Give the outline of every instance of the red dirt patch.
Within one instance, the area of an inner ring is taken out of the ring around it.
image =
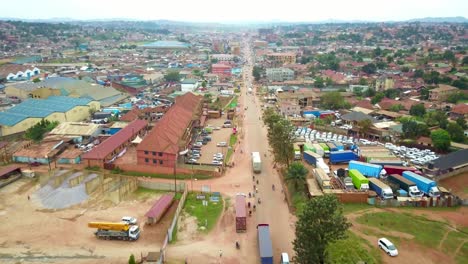
[[[460,174],[440,181],[439,184],[440,185],[450,190],[455,194],[463,199],[468,199],[468,193],[466,192],[466,188],[468,188],[468,172],[467,172]]]

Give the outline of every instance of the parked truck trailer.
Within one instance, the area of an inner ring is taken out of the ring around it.
[[[319,185],[322,190],[329,189],[331,189],[330,178],[329,176],[322,168],[318,167],[317,168],[313,170],[313,173],[315,178]]]
[[[320,144],[316,143],[311,145],[313,146],[315,150],[314,152],[321,156],[322,157],[324,157],[325,153],[323,149]]]
[[[258,226],[257,224],[258,242],[259,249],[260,263],[263,264],[273,264],[273,252],[272,243],[270,235],[269,226],[268,224],[259,224]]]
[[[393,192],[391,188],[387,185],[381,181],[379,179],[370,177],[369,179],[368,177],[369,182],[369,186],[371,190],[375,191],[382,199],[392,199],[393,197]]]
[[[352,179],[354,185],[356,189],[363,191],[367,191],[369,188],[369,180],[357,170],[356,169],[353,169],[349,170],[349,175]]]
[[[236,198],[235,211],[236,209],[236,232],[246,232],[247,226],[247,222],[246,201],[246,197],[243,195],[237,195]]]
[[[440,197],[440,192],[437,186],[436,182],[423,176],[410,171],[404,171],[401,176],[415,183],[419,190],[423,192],[425,194],[430,197]]]
[[[303,157],[305,161],[311,165],[316,166],[317,166],[317,162],[318,164],[321,160],[323,163],[323,158],[319,155],[318,154],[307,150],[303,152]]]
[[[346,151],[334,151],[330,152],[329,159],[331,164],[341,163],[345,163],[349,162],[353,160],[357,160],[359,159],[358,155],[354,152],[350,150]]]
[[[360,173],[364,175],[364,176],[377,178],[382,177],[386,175],[386,172],[381,165],[374,164],[357,161],[350,161],[349,164],[348,168],[351,169],[357,169]]]
[[[399,166],[389,165],[385,165],[383,166],[389,176],[391,174],[403,175],[401,174],[405,171],[409,171],[413,172],[417,174],[421,174],[421,173],[417,168],[411,167]]]
[[[415,183],[399,175],[392,174],[394,175],[389,175],[387,178],[390,183],[396,184],[399,188],[404,190],[408,192],[409,197],[419,198],[423,196],[423,194],[418,188]]]

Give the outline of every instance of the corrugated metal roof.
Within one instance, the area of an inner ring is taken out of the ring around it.
[[[145,215],[146,217],[157,218],[159,219],[166,209],[169,207],[173,200],[174,196],[174,194],[166,194],[156,201],[156,202],[151,208]]]
[[[6,111],[0,114],[0,125],[13,126],[27,118],[33,117],[38,118],[44,118],[51,114],[55,112],[63,113],[68,111],[75,107],[80,105],[84,106],[88,104],[92,100],[84,98],[74,98],[62,96],[52,96],[46,99],[29,99]]]
[[[119,131],[115,134],[82,156],[83,159],[103,159],[113,152],[117,147],[121,145],[125,142],[129,140],[141,130],[147,126],[148,122],[144,120],[135,120],[127,126]]]
[[[260,224],[257,226],[258,232],[258,234],[260,257],[272,257],[273,255],[272,242],[270,236],[269,225],[267,224]]]
[[[20,169],[20,166],[16,165],[11,165],[4,167],[1,169],[0,170],[0,177],[5,175],[6,174],[7,174],[18,169]]]

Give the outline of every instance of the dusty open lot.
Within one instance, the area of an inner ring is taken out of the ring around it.
[[[69,209],[58,210],[42,209],[39,201],[35,201],[33,194],[40,186],[29,179],[22,179],[1,189],[0,190],[0,219],[3,223],[0,227],[0,233],[4,235],[0,236],[0,263],[127,263],[129,255],[133,253],[139,257],[141,253],[145,254],[150,251],[159,251],[161,244],[176,208],[175,203],[169,212],[159,224],[151,226],[144,225],[144,215],[160,194],[150,193],[142,195],[133,195],[117,205],[113,205],[110,201],[98,202],[84,206],[74,206]],[[140,223],[141,233],[141,238],[137,242],[119,241],[108,241],[97,239],[93,234],[95,230],[87,227],[87,223],[91,221],[119,221],[121,217],[126,215],[137,217]]]
[[[468,172],[463,173],[443,180],[439,182],[439,185],[451,190],[452,192],[458,196],[463,199],[467,199],[468,197]]]

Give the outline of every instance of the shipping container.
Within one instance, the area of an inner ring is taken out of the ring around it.
[[[338,151],[338,149],[334,143],[330,142],[329,143],[325,143],[329,148],[330,152],[337,151]]]
[[[247,218],[246,201],[246,197],[243,195],[237,195],[236,198],[235,210],[236,212],[236,232],[246,232],[247,226]]]
[[[352,179],[354,185],[358,190],[365,191],[369,189],[369,180],[364,176],[357,170],[355,169],[351,169],[353,170],[349,170],[349,175]]]
[[[383,199],[393,199],[393,192],[391,188],[387,185],[376,178],[368,178],[369,182],[369,188],[374,191]]]
[[[330,157],[329,155],[330,161],[330,163],[334,164],[339,163],[347,163],[353,160],[357,160],[359,159],[358,155],[354,152],[350,150],[346,151],[336,151],[330,152]]]
[[[324,152],[324,156],[327,157],[328,157],[330,153],[330,149],[329,149],[328,145],[327,145],[324,143],[319,143],[319,144],[322,148]]]
[[[404,171],[402,174],[403,177],[415,183],[419,190],[421,191],[428,196],[433,197],[438,197],[440,196],[440,192],[437,186],[436,182],[421,175],[416,174],[410,171]]]
[[[387,180],[391,183],[396,184],[399,188],[404,190],[407,191],[410,197],[422,197],[423,193],[419,190],[415,183],[399,175],[388,175]]]
[[[350,161],[348,168],[349,169],[357,169],[359,172],[365,176],[370,177],[378,178],[386,175],[386,172],[381,165],[374,164],[357,161]]]
[[[421,174],[421,173],[417,168],[411,167],[400,166],[384,165],[384,168],[389,175],[392,174],[403,175],[401,174],[405,171],[409,171],[413,172],[417,174]]]
[[[312,144],[312,146],[313,146],[315,150],[314,152],[321,156],[322,157],[324,157],[325,153],[323,149],[320,144],[316,143]]]
[[[329,189],[331,189],[330,179],[329,175],[321,168],[319,167],[313,170],[313,174],[315,178],[322,190]]]
[[[273,264],[273,252],[272,243],[270,235],[269,226],[268,224],[259,224],[258,226],[257,224],[258,240],[260,263],[263,264]]]
[[[303,150],[305,151],[309,151],[316,152],[316,151],[314,147],[311,143],[304,143],[304,145]]]
[[[319,161],[322,161],[323,163],[323,158],[319,155],[316,153],[309,151],[304,151],[303,153],[303,157],[305,161],[311,165],[316,166]]]

